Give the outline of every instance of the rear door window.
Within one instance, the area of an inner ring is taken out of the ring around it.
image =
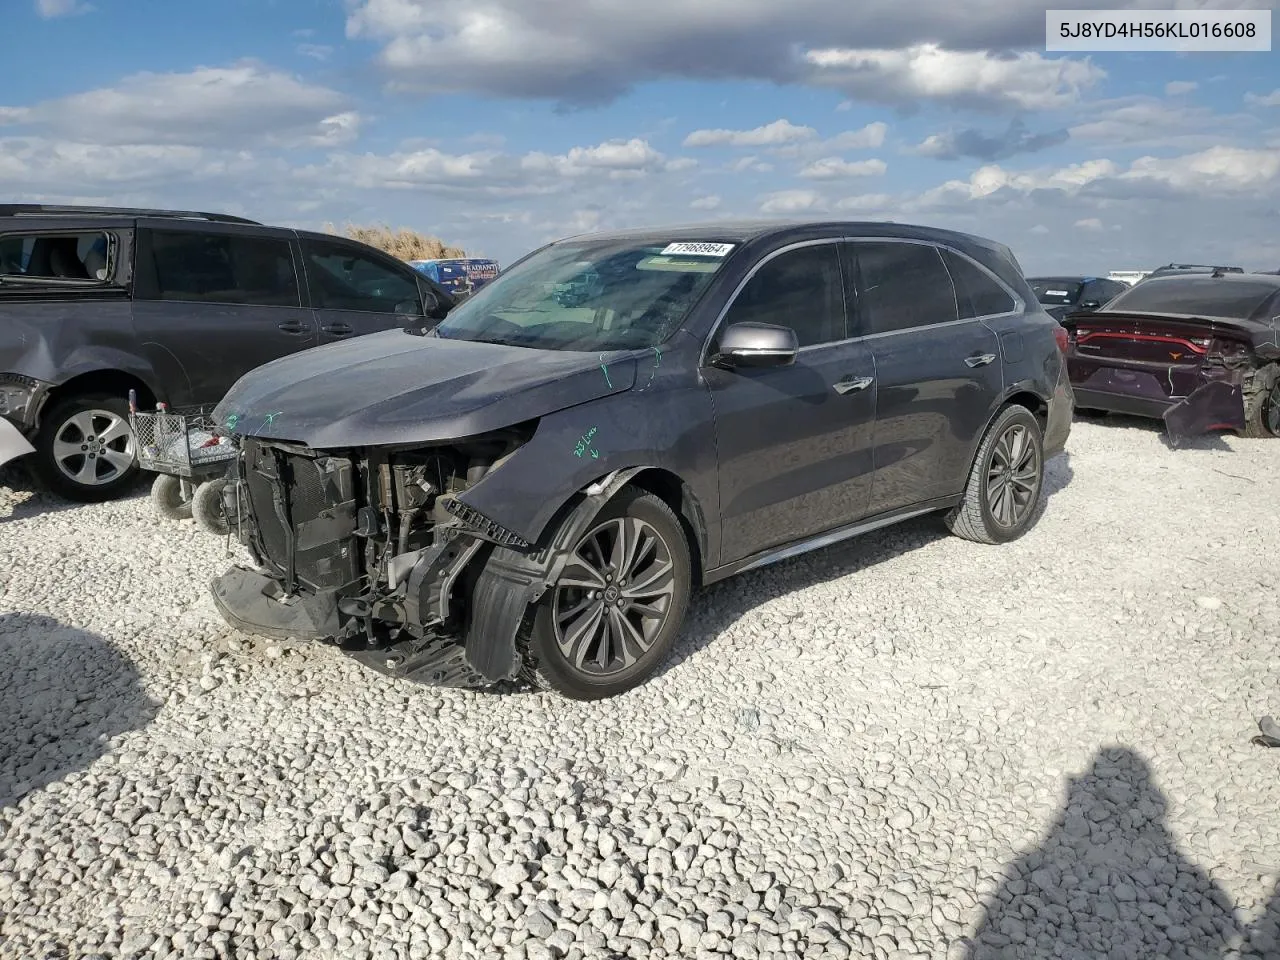
[[[889,241],[856,241],[849,244],[857,266],[857,297],[859,332],[865,335],[887,333],[958,320],[956,292],[938,249],[931,244]]]
[[[941,254],[955,287],[960,320],[1006,314],[1016,310],[1016,303],[1012,295],[997,281],[969,259],[949,249],[942,249]]]
[[[421,297],[410,267],[405,263],[403,271],[359,248],[343,244],[303,239],[302,246],[306,262],[309,290],[313,308],[384,313],[421,314]]]
[[[135,295],[137,299],[296,307],[300,306],[299,289],[291,245],[287,239],[216,232],[153,230],[142,230],[139,235]]]

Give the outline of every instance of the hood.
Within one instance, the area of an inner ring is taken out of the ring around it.
[[[425,443],[477,435],[629,389],[635,383],[636,363],[631,351],[601,354],[544,350],[413,335],[396,329],[304,351],[261,366],[239,379],[213,412],[217,422],[235,433],[299,442],[318,449],[404,443]]]

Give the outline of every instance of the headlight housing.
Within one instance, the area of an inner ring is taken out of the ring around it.
[[[24,425],[29,423],[34,412],[33,405],[42,385],[40,381],[20,374],[0,374],[0,415]]]

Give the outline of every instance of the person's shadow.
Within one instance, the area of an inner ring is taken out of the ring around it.
[[[1075,960],[1144,960],[1157,957],[1173,960],[1216,960],[1240,941],[1241,925],[1229,895],[1200,868],[1181,854],[1164,820],[1166,799],[1152,780],[1147,763],[1137,754],[1125,748],[1106,748],[1097,752],[1090,772],[1070,781],[1066,806],[1040,846],[1009,865],[1004,882],[984,907],[984,919],[966,954],[972,960],[1038,960],[1043,957]]]
[[[0,613],[0,676],[5,681],[0,693],[0,809],[12,806],[24,796],[89,766],[107,751],[114,736],[143,727],[155,717],[159,705],[146,694],[134,664],[98,635],[62,625],[56,619],[21,613]]]

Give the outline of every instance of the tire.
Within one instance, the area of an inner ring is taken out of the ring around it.
[[[200,529],[217,536],[227,536],[231,530],[225,514],[222,501],[222,494],[227,482],[224,478],[218,478],[203,483],[196,487],[191,504],[191,513]]]
[[[1246,389],[1244,398],[1245,410],[1245,425],[1241,435],[1247,438],[1271,438],[1280,437],[1280,365],[1270,365],[1255,372],[1251,389]]]
[[[157,513],[164,519],[178,521],[192,518],[192,501],[184,499],[181,478],[166,474],[158,474],[151,487],[150,498]]]
[[[535,609],[528,651],[535,683],[575,700],[597,700],[620,694],[644,682],[667,656],[681,628],[691,592],[691,556],[684,529],[672,510],[660,498],[634,488],[624,488],[592,521],[556,585],[549,589]],[[654,613],[651,617],[627,605],[626,588],[619,592],[625,578],[612,579],[617,572],[616,533],[621,524],[640,540],[630,567],[648,581],[658,578],[665,590],[634,595],[633,601],[647,601],[643,608]],[[575,628],[581,628],[583,639],[566,654],[559,637],[571,644]],[[568,582],[575,577],[582,583],[600,582],[595,599],[588,590]],[[564,629],[557,629],[557,619],[564,621]],[[574,619],[574,608],[582,610]],[[620,635],[630,642],[619,643]]]
[[[1044,471],[1043,440],[1040,425],[1030,411],[1020,405],[1009,405],[998,414],[981,441],[971,468],[962,501],[945,516],[945,523],[953,534],[977,543],[992,544],[1009,542],[1023,535],[1032,524],[1043,487]],[[992,481],[998,481],[998,486],[993,490]],[[1007,499],[1000,491],[1009,491]]]
[[[102,394],[87,394],[56,401],[44,415],[34,442],[33,468],[39,479],[52,491],[70,500],[88,503],[117,499],[133,484],[139,474],[135,440],[129,427],[127,402],[123,398]]]

